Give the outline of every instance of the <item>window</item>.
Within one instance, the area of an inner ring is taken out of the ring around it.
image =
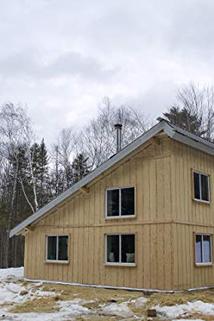
[[[211,240],[211,236],[209,235],[201,234],[197,234],[195,237],[195,260],[196,264],[207,264],[212,263],[212,253],[211,247],[212,249]]]
[[[209,202],[210,200],[209,182],[209,177],[210,176],[195,172],[194,173],[194,199],[202,201]]]
[[[68,261],[68,236],[47,236],[47,261]]]
[[[129,187],[131,188],[123,188],[111,189],[107,190],[106,199],[106,216],[109,217],[113,217],[134,215],[135,213],[135,191],[134,187]]]
[[[106,263],[119,264],[135,264],[135,235],[133,234],[125,234],[123,235],[106,235]]]

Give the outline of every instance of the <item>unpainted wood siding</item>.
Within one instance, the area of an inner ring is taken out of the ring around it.
[[[172,252],[172,227],[170,223],[171,207],[170,197],[171,193],[170,178],[171,157],[170,150],[171,143],[168,139],[164,138],[159,140],[151,141],[90,185],[89,193],[81,192],[70,198],[44,219],[34,226],[33,230],[27,233],[25,237],[25,277],[33,279],[40,279],[82,283],[87,284],[107,285],[119,287],[144,288],[172,288],[173,257]],[[106,233],[134,233],[136,240],[136,267],[112,266],[105,266],[104,239]],[[125,186],[134,186],[136,191],[136,217],[105,220],[105,192],[108,187],[123,187]],[[69,244],[69,264],[46,263],[45,258],[45,237],[52,234],[66,234],[70,235]]]
[[[25,277],[32,279],[39,279],[122,287],[153,289],[174,289],[189,288],[214,285],[214,272],[213,267],[196,267],[194,263],[194,232],[213,233],[214,218],[213,206],[214,196],[211,188],[211,205],[195,203],[192,198],[192,168],[203,171],[211,175],[211,186],[214,179],[214,163],[212,157],[171,140],[163,136],[149,142],[89,185],[88,184],[89,193],[81,191],[68,199],[32,228],[25,236]],[[104,236],[109,233],[134,233],[136,237],[136,267],[105,266]],[[136,218],[105,220],[105,190],[110,187],[125,187],[134,186],[136,190]],[[56,235],[69,234],[69,264],[47,263],[45,259],[45,235]]]
[[[175,141],[172,145],[172,166],[171,170],[172,188],[172,211],[171,215],[175,224],[173,224],[174,246],[174,267],[173,280],[174,288],[196,288],[206,286],[214,286],[214,266],[196,266],[195,261],[195,254],[194,233],[203,233],[214,235],[214,157]],[[194,200],[193,185],[193,171],[201,172],[210,176],[210,204],[199,202]],[[214,250],[212,247],[212,255],[214,254]],[[212,244],[214,240],[212,236]]]

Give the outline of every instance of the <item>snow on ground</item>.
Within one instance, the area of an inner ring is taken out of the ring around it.
[[[22,279],[24,274],[24,268],[22,267],[18,268],[12,268],[4,269],[0,269],[0,281],[9,277],[15,277],[17,279]]]
[[[35,283],[28,282],[23,283],[23,268],[11,268],[9,269],[0,269],[0,320],[11,321],[75,321],[77,317],[86,318],[90,321],[96,316],[101,320],[103,316],[107,318],[115,317],[115,320],[128,320],[132,321],[137,320],[143,320],[146,312],[147,305],[150,301],[150,297],[147,298],[140,293],[133,296],[131,292],[127,292],[125,297],[119,292],[112,290],[112,297],[99,300],[99,295],[95,293],[93,288],[88,290],[90,293],[90,297],[87,301],[83,296],[82,288],[77,288],[77,292],[73,293],[72,299],[68,298],[62,296],[63,291],[56,287],[51,288],[47,286],[45,288],[43,282]],[[156,308],[158,315],[157,320],[184,321],[199,321],[204,321],[203,316],[209,316],[214,319],[214,304],[204,302],[200,300],[193,301],[183,304],[168,306],[162,306],[158,305],[149,307]],[[40,299],[45,300],[45,306],[50,299],[53,306],[49,312],[36,312],[32,309],[30,304]],[[11,308],[22,306],[29,303],[31,312],[27,312],[23,313],[23,310],[16,310],[12,312]],[[192,319],[195,316],[200,316],[202,319]],[[114,298],[117,292],[117,299]]]
[[[97,314],[106,315],[120,316],[121,318],[133,316],[134,315],[128,307],[126,303],[116,304],[116,303],[105,305],[98,307],[99,311],[87,308],[85,304],[96,302],[92,300],[86,300],[77,297],[73,300],[65,301],[60,300],[55,302],[55,311],[51,312],[41,313],[30,312],[26,313],[14,313],[10,312],[10,308],[17,304],[40,298],[56,297],[59,293],[52,291],[44,291],[42,288],[44,283],[28,283],[24,286],[20,281],[23,280],[23,268],[19,268],[15,269],[11,268],[12,269],[0,269],[0,320],[11,321],[15,320],[18,321],[60,321],[75,320],[75,317]]]
[[[142,308],[144,305],[145,307],[145,305],[148,301],[148,299],[144,297],[140,297],[136,299],[131,301],[131,303],[132,303],[134,304],[136,308]]]
[[[204,321],[200,319],[181,319],[177,320],[179,319],[175,320],[177,319],[171,321]]]
[[[113,304],[106,305],[102,307],[101,312],[104,315],[109,315],[122,317],[127,318],[133,317],[134,315],[135,314],[131,311],[127,305],[127,303],[122,303],[118,304],[116,303],[111,303]]]
[[[205,303],[201,301],[196,301],[192,302],[189,302],[186,304],[177,305],[173,306],[165,306],[161,307],[159,306],[155,307],[158,313],[170,319],[172,318],[176,319],[182,317],[184,314],[185,316],[192,313],[196,313],[210,316],[214,316],[214,304],[209,303]]]

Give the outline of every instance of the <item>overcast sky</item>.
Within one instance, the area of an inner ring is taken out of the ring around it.
[[[0,0],[0,103],[11,101],[17,103],[28,106],[29,113],[34,123],[39,137],[44,136],[50,144],[61,128],[71,126],[82,126],[95,115],[99,104],[105,96],[109,96],[115,104],[131,104],[142,109],[145,114],[154,117],[159,116],[175,99],[176,89],[183,84],[192,81],[201,84],[213,84],[214,68],[214,0],[207,0],[89,0]]]

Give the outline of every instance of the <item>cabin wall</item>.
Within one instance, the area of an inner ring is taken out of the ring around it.
[[[25,277],[32,279],[41,279],[123,287],[153,289],[174,289],[193,288],[214,285],[214,266],[196,266],[194,262],[194,233],[214,233],[214,166],[213,157],[164,137],[160,137],[148,143],[86,187],[89,189],[82,191],[68,199],[32,228],[25,236]],[[135,233],[136,245],[136,267],[112,266],[106,266],[104,260],[104,234],[116,232],[121,233]],[[123,187],[126,186],[136,186],[136,217],[125,219],[105,219],[105,192],[107,187]],[[51,234],[69,234],[69,264],[46,263],[45,258],[45,236]],[[211,204],[199,203],[193,200],[192,169],[198,170],[210,174],[211,190]]]
[[[172,143],[172,166],[171,170],[172,188],[172,216],[175,224],[173,224],[174,246],[174,264],[173,283],[175,289],[190,288],[196,288],[206,286],[214,286],[214,266],[196,266],[195,261],[195,252],[194,233],[214,234],[214,160],[212,156],[177,142]],[[193,170],[210,175],[210,183],[211,199],[210,204],[199,202],[194,200],[193,187]],[[214,254],[214,247],[211,252]]]
[[[173,251],[172,244],[169,240],[172,236],[172,228],[171,224],[156,224],[134,225],[131,224],[126,226],[101,227],[57,228],[47,229],[44,227],[29,233],[26,237],[26,254],[25,277],[32,279],[38,279],[80,283],[84,284],[105,285],[121,287],[156,289],[172,289],[172,279],[173,267],[171,259]],[[105,233],[116,233],[114,232],[123,233],[131,232],[135,234],[136,248],[136,267],[114,266],[106,266],[104,259],[104,237]],[[69,264],[45,263],[45,236],[49,233],[65,233],[70,235],[69,246]]]
[[[177,142],[172,145],[173,150],[172,159],[172,195],[173,193],[172,214],[173,218],[180,222],[202,225],[203,226],[214,226],[214,157]],[[210,180],[211,200],[210,204],[200,202],[193,200],[193,178],[192,171],[195,170],[210,175]]]
[[[164,137],[159,140],[153,140],[121,163],[89,186],[89,193],[83,191],[69,199],[48,216],[41,221],[30,231],[26,235],[25,274],[26,278],[52,280],[90,284],[97,284],[115,286],[122,286],[134,288],[155,288],[168,289],[172,288],[173,257],[172,253],[172,227],[170,223],[171,205],[170,197],[171,193],[170,178],[171,157],[170,152],[171,141]],[[112,266],[106,266],[104,259],[104,234],[115,233],[134,233],[136,242],[136,267]],[[123,187],[133,185],[136,189],[136,216],[132,218],[105,219],[105,192],[107,187]],[[49,234],[70,234],[69,251],[70,260],[69,264],[45,263],[45,236]]]
[[[187,224],[182,224],[178,223],[173,225],[173,233],[174,237],[173,252],[174,256],[173,275],[173,279],[174,289],[178,289],[195,288],[214,286],[214,266],[197,266],[195,263],[195,245],[194,241],[195,237],[194,233],[201,233],[214,234],[214,227],[205,227],[197,225]]]

